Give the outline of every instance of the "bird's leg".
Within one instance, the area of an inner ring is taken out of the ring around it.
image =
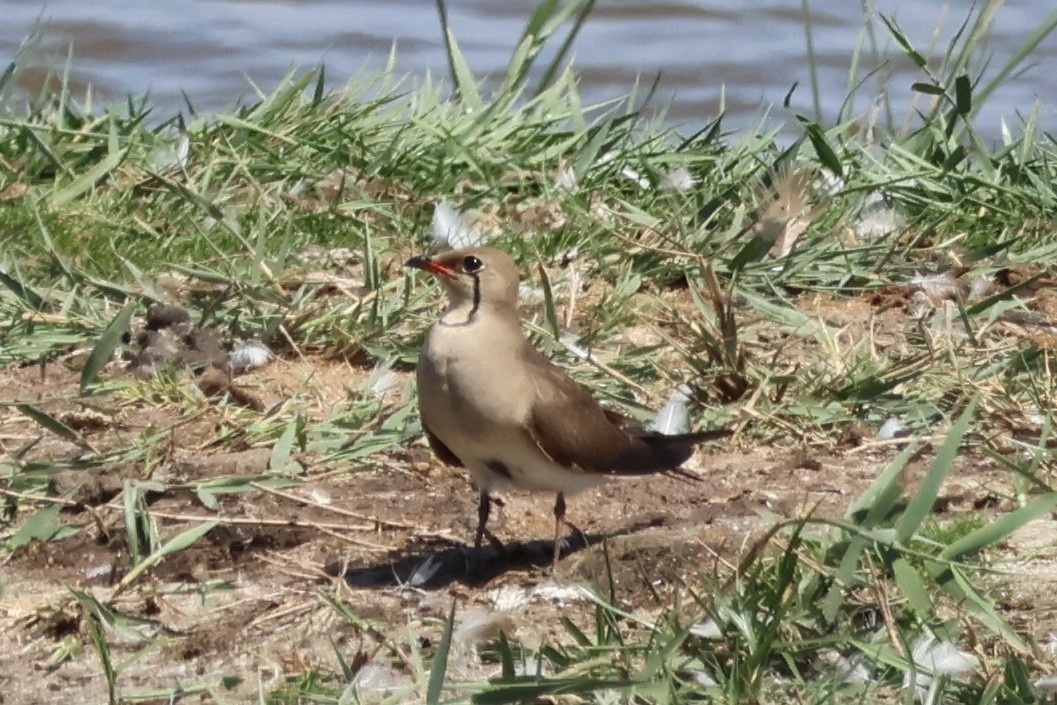
[[[565,518],[566,506],[563,492],[558,492],[554,506],[555,526],[553,556],[552,568],[556,568],[561,555],[561,539],[562,529],[565,523]]]
[[[478,524],[475,537],[474,548],[480,549],[486,529],[486,525],[489,517],[491,500],[487,491],[481,491],[478,512]]]
[[[478,511],[478,524],[475,536],[474,549],[480,549],[483,538],[487,537],[491,545],[501,552],[504,548],[502,544],[486,527],[487,522],[490,514],[490,507],[493,500],[502,506],[502,502],[492,499],[488,492],[481,490]]]

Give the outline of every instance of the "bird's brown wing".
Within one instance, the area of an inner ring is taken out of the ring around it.
[[[667,436],[648,432],[632,420],[600,406],[587,389],[570,378],[565,372],[536,350],[526,343],[522,356],[536,387],[536,396],[528,421],[528,432],[539,448],[558,464],[590,473],[613,474],[644,474],[673,470],[689,458],[696,443],[716,436],[715,432]]]
[[[441,461],[450,466],[459,467],[463,467],[463,463],[423,422],[423,429],[429,444],[433,452]]]

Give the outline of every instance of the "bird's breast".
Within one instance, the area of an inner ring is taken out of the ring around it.
[[[531,391],[518,376],[512,356],[507,350],[514,348],[495,340],[485,331],[481,334],[473,328],[460,328],[438,324],[431,329],[422,352],[417,370],[420,409],[424,425],[466,464],[481,457],[488,447],[500,439],[519,432],[526,422],[532,406]]]

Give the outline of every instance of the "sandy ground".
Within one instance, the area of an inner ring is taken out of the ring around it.
[[[144,460],[53,473],[46,460],[75,458],[84,450],[47,432],[11,407],[0,412],[0,452],[6,456],[26,449],[66,503],[58,520],[79,530],[64,540],[34,541],[12,552],[0,566],[0,703],[104,702],[107,694],[98,655],[89,645],[64,660],[56,655],[87,636],[86,622],[70,588],[88,593],[139,619],[140,637],[117,627],[105,629],[123,694],[204,685],[237,702],[315,670],[336,672],[335,649],[364,674],[363,688],[391,689],[410,682],[415,646],[435,640],[453,600],[457,602],[462,646],[453,663],[453,674],[480,678],[498,669],[473,657],[476,636],[502,627],[530,645],[564,634],[560,616],[590,623],[594,607],[575,586],[588,585],[607,591],[607,570],[612,570],[619,604],[648,620],[662,613],[689,584],[704,585],[729,569],[757,538],[778,519],[808,514],[839,515],[900,450],[900,443],[855,440],[805,448],[777,441],[762,446],[742,436],[701,449],[685,467],[701,477],[697,483],[664,476],[615,481],[569,500],[569,520],[576,526],[555,574],[549,568],[553,497],[515,493],[503,496],[490,526],[506,548],[468,549],[475,523],[477,498],[464,475],[432,460],[422,440],[346,465],[306,466],[296,488],[259,484],[253,492],[218,495],[218,511],[206,508],[193,487],[204,480],[266,474],[272,449],[248,443],[217,448],[213,441],[232,419],[230,412],[203,398],[199,408],[118,397],[92,397],[91,408],[73,402],[79,373],[75,362],[0,370],[0,399],[34,402],[70,423],[94,449],[128,448],[159,432],[165,437]],[[1050,597],[1057,586],[1053,520],[1046,518],[1019,532],[1001,566],[1015,576],[1004,608],[1012,622],[1042,644],[1048,643],[1057,618]],[[347,384],[369,373],[339,361],[306,358],[278,362],[241,379],[240,385],[266,410],[277,400],[298,398],[310,417],[345,404]],[[125,482],[149,476],[168,489],[144,495],[163,540],[218,515],[224,522],[186,550],[175,553],[126,588],[119,585],[130,566],[121,494]],[[983,509],[996,513],[1011,510],[1009,473],[992,460],[973,452],[958,458],[937,506],[941,519]],[[907,468],[906,485],[909,492],[932,458],[928,449]],[[344,619],[322,596],[342,602],[356,619]],[[192,692],[184,702],[214,702],[212,693]],[[29,504],[27,495],[8,488],[5,500]],[[23,513],[3,535],[7,538],[29,517]]]

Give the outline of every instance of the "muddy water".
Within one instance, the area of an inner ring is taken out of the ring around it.
[[[434,3],[418,0],[172,0],[160,3],[125,0],[0,0],[0,60],[8,61],[36,25],[44,29],[33,60],[35,68],[20,79],[28,90],[38,86],[47,67],[62,67],[73,46],[72,82],[107,102],[146,92],[163,111],[181,108],[185,93],[197,108],[214,112],[254,98],[254,83],[269,92],[290,69],[325,62],[332,86],[339,86],[364,65],[381,67],[395,41],[400,73],[446,75],[447,66]],[[715,0],[602,0],[575,45],[575,57],[588,103],[627,94],[638,78],[648,84],[659,74],[658,107],[671,100],[671,121],[699,125],[726,107],[729,127],[747,127],[766,111],[782,119],[782,98],[796,81],[801,85],[793,99],[804,112],[813,112],[801,0],[746,0],[737,4]],[[472,67],[481,75],[500,75],[536,0],[450,0],[450,20]],[[810,3],[824,116],[834,119],[846,94],[853,51],[863,30],[865,15],[860,2],[816,2]],[[1042,124],[1057,128],[1057,35],[1049,37],[1034,56],[1034,66],[998,92],[979,122],[989,136],[997,137],[1002,118],[1016,124],[1016,111],[1026,114],[1040,99],[1046,109]],[[923,51],[934,43],[940,53],[972,4],[966,0],[944,4],[899,0],[875,0],[878,10],[894,16]],[[855,103],[856,113],[865,114],[886,78],[900,125],[910,104],[909,84],[919,77],[898,54],[877,22],[878,55],[862,57],[863,66],[883,65],[876,77],[867,80]],[[1052,9],[1041,0],[1009,0],[999,13],[990,42],[992,74]]]

